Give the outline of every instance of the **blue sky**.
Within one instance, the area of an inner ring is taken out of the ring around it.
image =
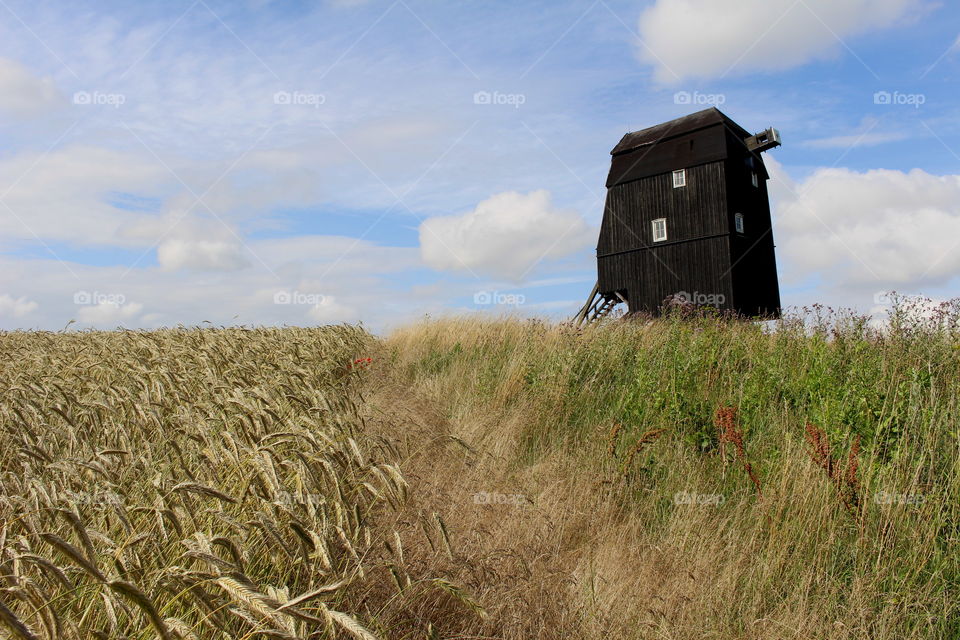
[[[960,133],[956,88],[960,67],[960,7],[924,0],[691,0],[550,2],[286,1],[86,2],[54,3],[1,0],[0,5],[0,328],[135,327],[187,324],[308,324],[358,320],[379,331],[422,316],[475,311],[564,317],[576,312],[595,280],[594,252],[610,150],[623,134],[715,104],[749,130],[779,127],[785,145],[767,154],[783,301],[788,307],[821,302],[883,315],[888,290],[943,299],[960,295]]]

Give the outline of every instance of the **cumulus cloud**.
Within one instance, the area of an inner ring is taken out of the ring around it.
[[[419,229],[421,256],[428,265],[439,270],[459,270],[520,280],[542,261],[561,258],[586,247],[595,241],[595,236],[578,212],[554,208],[549,191],[539,190],[526,194],[510,191],[495,195],[479,203],[473,211],[458,215],[433,217],[424,221]]]
[[[714,77],[739,71],[784,69],[835,55],[843,46],[841,39],[892,25],[923,5],[922,0],[748,0],[658,0],[642,13],[639,23],[641,60],[654,66],[656,80],[663,82],[673,82],[690,77]]]
[[[38,308],[38,304],[23,297],[14,298],[8,294],[2,294],[0,297],[0,316],[19,318],[28,314]]]
[[[66,104],[65,98],[57,88],[51,78],[39,78],[17,61],[0,57],[0,113],[16,117],[26,117],[38,115]]]
[[[354,321],[359,317],[354,309],[340,302],[333,296],[326,295],[316,304],[309,309],[308,316],[315,321],[324,324],[329,324]]]
[[[171,239],[163,242],[157,249],[157,259],[162,269],[169,270],[188,269],[206,271],[228,271],[237,270],[249,266],[250,262],[244,254],[243,249],[239,243],[227,241]]]
[[[826,285],[868,288],[877,291],[893,289],[917,293],[927,288],[943,284],[960,274],[960,175],[934,175],[918,169],[907,172],[879,169],[860,172],[844,168],[821,168],[796,186],[785,177],[779,164],[767,161],[775,181],[771,184],[776,201],[776,228],[780,256],[789,266],[790,275],[797,280],[818,274]]]

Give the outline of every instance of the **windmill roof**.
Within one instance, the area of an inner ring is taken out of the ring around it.
[[[700,111],[635,132],[627,133],[611,152],[611,155],[619,155],[636,149],[643,146],[652,144],[697,130],[721,124],[725,125],[743,138],[752,135],[715,107]]]

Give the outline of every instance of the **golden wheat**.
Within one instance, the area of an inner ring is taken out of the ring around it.
[[[376,637],[369,606],[390,577],[372,570],[386,562],[380,551],[387,540],[402,550],[397,532],[377,523],[377,516],[404,504],[409,488],[384,442],[371,440],[364,431],[359,392],[363,368],[343,368],[370,348],[373,339],[360,329],[341,326],[316,329],[177,329],[152,332],[0,333],[0,378],[6,382],[0,402],[0,573],[0,627],[13,638],[84,640],[95,637],[236,638],[255,636],[333,638],[337,629],[366,640]],[[406,574],[402,554],[389,558],[389,566]]]

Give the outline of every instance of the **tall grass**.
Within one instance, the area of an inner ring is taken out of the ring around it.
[[[960,335],[955,302],[931,317],[895,310],[890,330],[872,330],[864,318],[814,307],[806,318],[790,317],[772,327],[719,318],[668,318],[651,322],[610,323],[582,331],[536,322],[466,318],[428,322],[396,332],[385,341],[394,380],[438,405],[453,435],[480,454],[454,475],[436,465],[431,472],[447,487],[521,485],[554,525],[540,530],[577,584],[561,596],[578,612],[578,629],[567,637],[601,636],[687,638],[960,638]],[[453,528],[507,531],[502,540],[536,526],[528,513],[486,507],[484,512],[466,509]],[[809,428],[822,432],[822,440],[810,442]],[[580,529],[572,536],[563,524]]]

